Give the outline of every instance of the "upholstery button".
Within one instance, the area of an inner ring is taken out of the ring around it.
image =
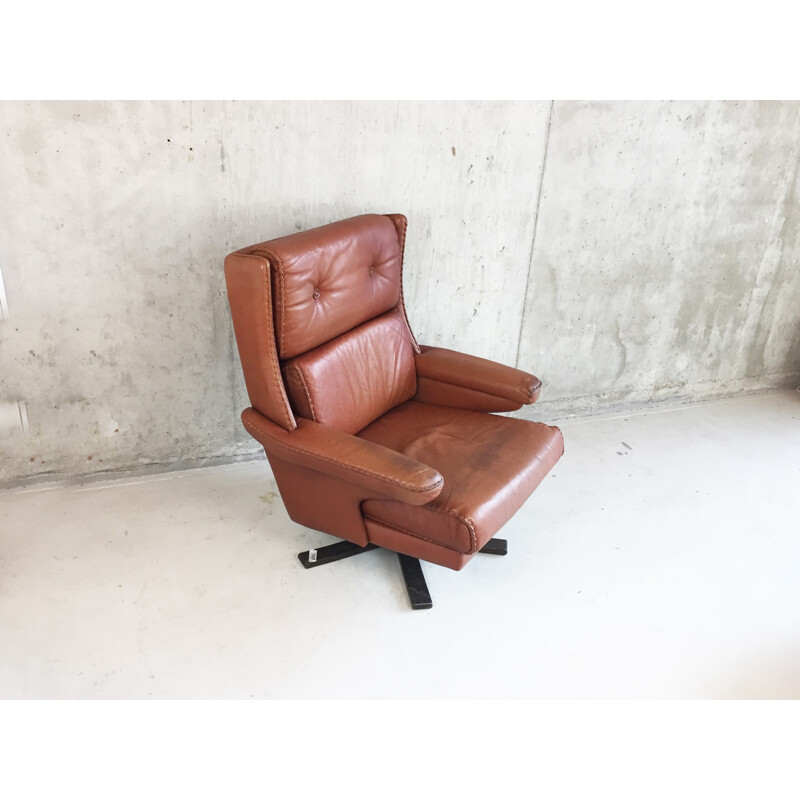
[[[318,299],[320,296],[320,292],[319,288],[315,288],[313,293],[313,297],[314,299]]]
[[[375,267],[370,267],[369,270],[369,275],[372,276],[373,276],[375,271],[374,268]]]

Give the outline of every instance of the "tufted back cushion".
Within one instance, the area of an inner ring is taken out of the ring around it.
[[[289,431],[296,427],[295,414],[353,434],[416,393],[415,353],[420,352],[407,323],[402,297],[402,259],[407,219],[401,214],[382,215],[368,214],[248,247],[226,256],[225,271],[235,333],[252,407]]]
[[[402,252],[395,223],[389,217],[373,214],[367,214],[280,238],[249,249],[250,254],[266,256],[272,265],[272,288],[278,356],[285,359],[304,353],[397,306],[400,299]]]

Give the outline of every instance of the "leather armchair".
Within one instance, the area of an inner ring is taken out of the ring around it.
[[[225,258],[225,272],[234,329],[251,406],[241,414],[245,428],[264,448],[287,512],[295,521],[346,541],[298,554],[305,567],[317,566],[379,546],[398,553],[413,608],[432,606],[418,559],[459,570],[478,552],[506,554],[506,541],[492,538],[532,493],[563,453],[563,439],[559,428],[491,413],[515,410],[538,399],[542,382],[528,373],[487,360],[441,348],[418,346],[408,323],[401,287],[406,223],[405,216],[367,214],[240,249]]]

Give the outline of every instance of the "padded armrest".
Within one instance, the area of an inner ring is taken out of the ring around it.
[[[456,386],[507,400],[515,404],[532,404],[538,399],[541,389],[541,382],[537,377],[512,367],[474,356],[442,348],[422,346],[421,353],[415,355],[415,363],[418,377]]]
[[[422,505],[437,497],[445,481],[436,470],[391,449],[299,417],[295,431],[286,431],[253,409],[248,407],[242,414],[242,421],[248,432],[265,447],[267,452],[285,460],[361,486],[381,497],[386,497],[414,505]]]

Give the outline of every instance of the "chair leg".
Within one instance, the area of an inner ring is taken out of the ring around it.
[[[409,599],[413,610],[432,609],[432,601],[422,570],[419,559],[398,553],[401,568]]]
[[[495,555],[507,555],[507,540],[498,538],[492,538],[479,552],[481,553]]]
[[[307,569],[323,565],[369,551],[377,548],[377,545],[369,544],[363,547],[348,541],[343,540],[339,542],[319,548],[299,553],[298,557],[303,567]]]

